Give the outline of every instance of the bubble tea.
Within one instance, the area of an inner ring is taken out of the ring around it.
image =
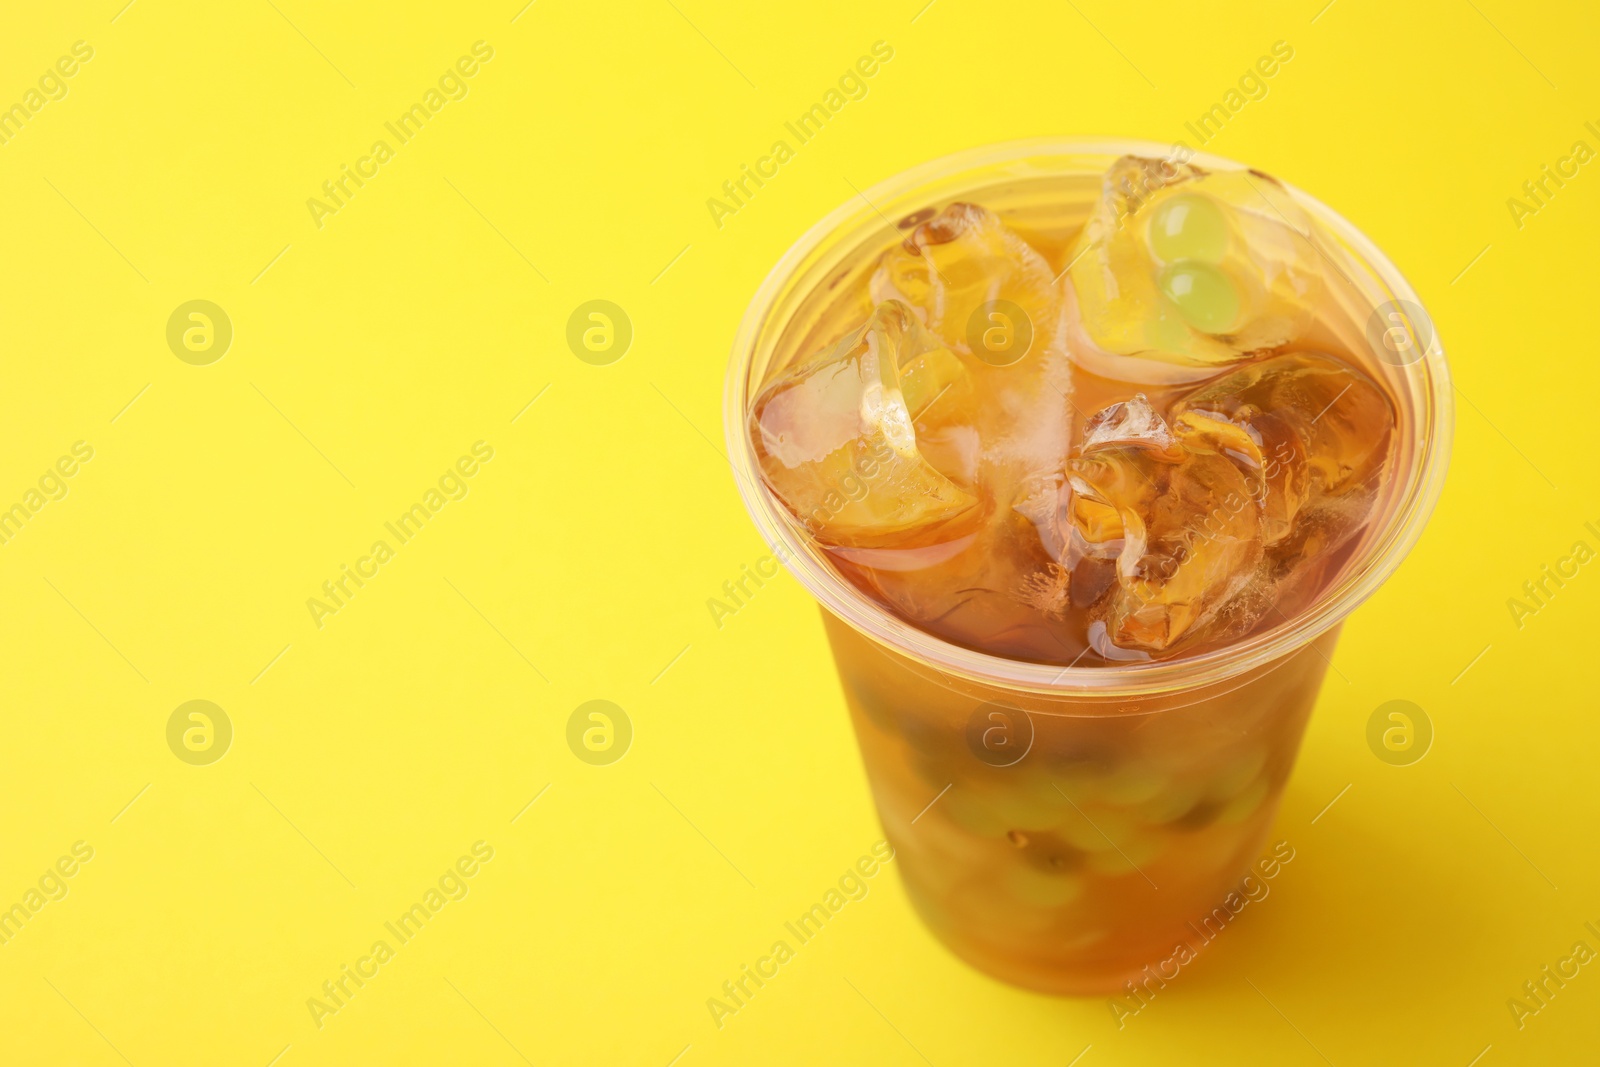
[[[1155,963],[1198,954],[1218,929],[1214,914],[1262,851],[1344,614],[1391,570],[1421,520],[1440,427],[1441,358],[1418,333],[1374,349],[1367,324],[1393,290],[1325,212],[1261,171],[1136,153],[1045,160],[1015,154],[989,176],[906,182],[893,230],[879,217],[816,239],[756,323],[760,353],[730,390],[730,434],[772,529],[802,548],[796,571],[824,599],[824,618],[877,805],[913,903],[951,949],[988,972],[1035,989],[1073,993],[1123,989]]]

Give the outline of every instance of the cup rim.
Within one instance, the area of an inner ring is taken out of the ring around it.
[[[971,649],[923,631],[866,595],[828,565],[797,521],[764,485],[747,430],[751,364],[776,302],[799,267],[828,237],[882,202],[912,193],[919,187],[984,167],[1054,156],[1169,156],[1178,146],[1128,139],[1042,137],[996,143],[958,151],[899,172],[842,203],[807,230],[773,266],[754,295],[736,331],[724,391],[724,435],[737,487],[753,520],[782,563],[825,609],[882,646],[966,681],[1044,695],[1118,699],[1195,688],[1221,682],[1298,651],[1340,623],[1390,577],[1419,538],[1440,495],[1448,468],[1454,416],[1452,385],[1443,346],[1434,327],[1424,355],[1408,368],[1416,385],[1415,411],[1422,442],[1416,458],[1417,472],[1406,496],[1394,504],[1393,519],[1326,595],[1285,623],[1207,653],[1171,660],[1079,667],[1014,660]],[[1391,297],[1427,309],[1402,273],[1371,240],[1334,210],[1296,187],[1282,182],[1291,196],[1358,254]],[[1221,169],[1240,169],[1247,165],[1182,146],[1187,161]]]

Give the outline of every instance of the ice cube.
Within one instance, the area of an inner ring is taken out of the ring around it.
[[[1050,471],[1033,476],[1018,487],[1012,508],[1033,524],[1046,554],[1054,560],[1065,559],[1071,530],[1066,520],[1066,510],[1072,498],[1064,475],[1061,471]]]
[[[1236,600],[1259,576],[1263,559],[1263,510],[1240,466],[1203,437],[1180,439],[1141,394],[1098,413],[1087,428],[1085,442],[1068,465],[1070,487],[1089,507],[1072,510],[1074,525],[1087,544],[1108,542],[1104,511],[1114,511],[1121,535],[1116,557],[1115,581],[1092,612],[1099,627],[1090,629],[1098,651],[1111,658],[1130,658],[1128,653],[1161,653],[1208,632],[1219,620],[1238,627]]]
[[[1116,581],[1093,610],[1090,641],[1107,658],[1128,658],[1129,652],[1163,653],[1195,640],[1237,637],[1254,627],[1291,583],[1304,582],[1367,518],[1389,450],[1395,414],[1389,395],[1365,373],[1325,353],[1295,352],[1247,364],[1193,390],[1172,404],[1170,426],[1141,395],[1101,411],[1086,427],[1084,442],[1067,468],[1073,497],[1068,544],[1081,547],[1070,561],[1076,573],[1115,550]]]
[[[1060,327],[1061,307],[1060,291],[1047,261],[989,211],[975,204],[956,202],[914,228],[902,243],[885,254],[869,285],[875,300],[899,299],[917,309],[927,326],[954,350],[998,366],[1010,365],[1055,342]]]
[[[1313,352],[1294,352],[1249,364],[1212,381],[1179,400],[1172,409],[1174,429],[1185,440],[1207,439],[1242,466],[1265,510],[1265,544],[1278,546],[1296,532],[1297,520],[1308,507],[1318,511],[1321,530],[1313,538],[1325,549],[1341,538],[1331,527],[1355,528],[1366,517],[1387,452],[1396,414],[1387,394],[1365,373],[1331,356]]]
[[[1129,401],[1112,405],[1094,415],[1085,426],[1083,448],[1088,449],[1101,445],[1126,444],[1164,453],[1175,453],[1176,439],[1164,420],[1153,408],[1143,394],[1137,394]]]
[[[961,361],[946,348],[939,347],[903,361],[900,368],[900,382],[903,397],[913,420],[918,420],[929,414],[936,404],[943,404],[947,410],[956,408],[971,395],[971,382]]]
[[[903,300],[947,347],[979,390],[981,402],[967,404],[965,424],[952,430],[934,425],[918,431],[925,456],[947,475],[962,469],[996,496],[998,508],[1011,508],[1013,489],[1044,473],[1060,474],[1073,439],[1071,397],[1073,372],[1065,341],[1063,291],[1046,260],[988,209],[957,201],[913,227],[900,242],[883,255],[869,283],[875,300]],[[933,405],[934,423],[954,398]]]
[[[878,306],[866,324],[839,341],[832,349],[804,363],[768,386],[751,406],[750,431],[767,484],[818,541],[831,546],[912,548],[961,533],[979,509],[975,495],[929,464],[918,449],[915,420],[941,403],[941,394],[962,389],[965,370],[903,303],[892,301]]]
[[[1322,267],[1310,218],[1275,179],[1258,171],[1210,171],[1191,164],[1129,156],[1118,160],[1106,173],[1100,198],[1070,259],[1074,314],[1085,338],[1094,349],[1081,354],[1087,363],[1118,363],[1121,356],[1193,368],[1217,367],[1293,341],[1311,324],[1310,305],[1322,290]],[[1128,380],[1159,380],[1123,366],[1112,371]]]

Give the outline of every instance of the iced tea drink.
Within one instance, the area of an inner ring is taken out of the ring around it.
[[[810,233],[769,278],[742,330],[728,393],[729,443],[751,513],[819,600],[877,805],[913,902],[944,943],[983,970],[1031,988],[1070,994],[1112,990],[1200,953],[1220,905],[1262,851],[1344,615],[1386,577],[1415,538],[1438,489],[1449,426],[1444,358],[1411,291],[1375,249],[1329,210],[1259,170],[1151,147],[1019,144],[933,164],[869,193]]]

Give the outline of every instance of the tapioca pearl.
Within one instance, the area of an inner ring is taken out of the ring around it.
[[[1217,264],[1226,256],[1230,244],[1231,228],[1222,208],[1211,198],[1199,195],[1186,194],[1170,197],[1163,201],[1151,217],[1148,234],[1150,249],[1163,263],[1187,259]]]
[[[1203,333],[1218,334],[1227,332],[1237,325],[1242,305],[1240,294],[1231,279],[1217,266],[1197,260],[1181,260],[1164,267],[1158,279],[1158,287],[1190,326]]]

